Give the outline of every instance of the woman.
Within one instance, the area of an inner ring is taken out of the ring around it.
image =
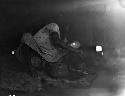
[[[44,69],[43,67],[46,62],[44,61],[46,61],[53,64],[53,63],[58,62],[59,62],[61,58],[65,55],[66,52],[62,52],[62,49],[68,50],[74,52],[79,52],[79,50],[72,47],[67,44],[62,40],[61,41],[59,27],[56,23],[51,23],[47,25],[41,29],[33,36],[29,33],[25,33],[22,38],[21,41],[20,47],[18,47],[16,54],[17,52],[17,58],[23,63],[28,64],[31,68],[29,69],[32,69],[32,73],[33,73],[35,69],[34,68],[38,67],[38,69],[39,69],[43,68]],[[59,50],[61,47],[61,51]],[[38,66],[42,66],[41,68]]]

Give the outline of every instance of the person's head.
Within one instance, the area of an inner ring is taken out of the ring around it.
[[[45,26],[45,28],[48,28],[46,29],[51,30],[51,32],[57,32],[59,36],[60,39],[60,33],[59,26],[55,23],[51,23]]]

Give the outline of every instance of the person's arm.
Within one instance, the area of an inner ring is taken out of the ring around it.
[[[67,50],[78,52],[80,50],[75,49],[68,45],[62,40],[60,40],[58,34],[55,32],[54,31],[51,35],[51,39],[53,44],[55,45],[53,46],[58,46],[62,48],[69,49]]]

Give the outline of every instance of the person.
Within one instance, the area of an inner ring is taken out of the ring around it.
[[[19,47],[18,47],[16,52],[17,56],[17,57],[21,62],[26,64],[29,63],[29,64],[31,67],[34,73],[34,67],[31,66],[32,65],[36,67],[37,65],[38,69],[41,63],[42,67],[45,63],[44,61],[50,62],[54,63],[52,62],[59,62],[59,60],[65,55],[65,51],[64,54],[58,50],[59,48],[63,49],[77,53],[80,51],[76,48],[74,48],[66,43],[62,40],[61,41],[59,26],[55,23],[51,23],[49,24],[48,24],[41,29],[35,34],[34,33],[33,37],[31,33],[27,33],[23,34],[22,38],[21,39],[21,43]],[[36,59],[33,58],[35,57],[40,58],[35,60]],[[43,66],[42,68],[44,69]],[[37,64],[38,63],[40,64]]]
[[[23,42],[41,55],[46,61],[51,62],[56,62],[62,57],[59,55],[63,55],[59,53],[61,52],[56,49],[61,48],[71,51],[76,52],[80,52],[79,50],[74,48],[71,46],[70,46],[67,44],[62,40],[61,39],[60,35],[59,26],[55,23],[51,23],[47,25],[41,29],[33,36],[29,33],[25,33],[23,36],[23,37],[21,41]]]

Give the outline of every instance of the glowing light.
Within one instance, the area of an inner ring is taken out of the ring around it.
[[[102,50],[102,46],[98,46],[97,44],[96,48],[96,52],[101,52]]]
[[[102,54],[101,52],[102,56],[104,55],[103,51]]]
[[[77,43],[73,43],[71,44],[75,46],[76,44]]]
[[[8,95],[11,96],[16,96],[14,95]]]
[[[69,45],[74,48],[79,48],[80,46],[80,42],[79,41],[75,41]]]
[[[13,51],[10,53],[13,55],[16,53]]]

